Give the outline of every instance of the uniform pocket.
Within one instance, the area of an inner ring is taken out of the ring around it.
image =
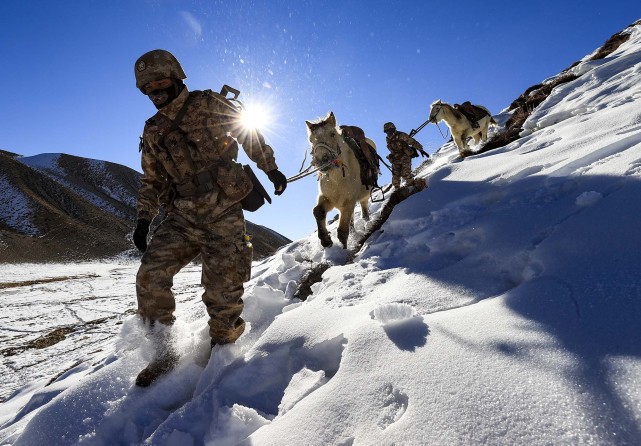
[[[238,202],[248,195],[253,186],[249,177],[244,171],[241,164],[232,162],[218,168],[216,181],[227,198],[232,202]]]

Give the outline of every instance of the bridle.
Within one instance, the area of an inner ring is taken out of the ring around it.
[[[339,145],[335,150],[326,143],[320,142],[313,145],[310,151],[312,158],[310,165],[306,168],[303,167],[305,163],[306,154],[298,174],[295,175],[287,179],[288,182],[294,182],[317,172],[320,174],[324,174],[331,167],[344,167],[340,158],[341,150]],[[318,167],[315,163],[314,153],[317,148],[325,148],[328,152],[332,159]]]
[[[334,148],[327,144],[323,142],[318,142],[312,146],[311,151],[312,159],[311,163],[317,167],[322,173],[325,168],[334,167],[339,167],[343,164],[340,159],[341,151],[340,145]],[[316,166],[315,161],[315,151],[320,148],[326,149],[330,156],[330,160],[326,163],[320,166]]]
[[[441,103],[438,103],[433,105],[432,109],[432,113],[430,113],[429,122],[437,123],[436,117],[442,112],[443,106]],[[435,109],[437,111],[434,113]]]
[[[437,127],[440,133],[444,140],[446,140],[449,134],[449,125],[445,136],[443,133],[438,124],[437,117],[441,112],[443,109],[443,104],[439,102],[433,105],[432,108],[428,122],[433,122]],[[433,112],[436,110],[435,114]]]

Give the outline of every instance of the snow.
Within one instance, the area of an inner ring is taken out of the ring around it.
[[[27,157],[19,157],[18,161],[43,173],[55,181],[67,188],[73,191],[94,205],[121,217],[127,217],[127,215],[120,210],[116,208],[99,196],[72,182],[67,180],[68,174],[59,164],[60,153],[48,153]],[[107,168],[105,161],[89,159],[85,159],[93,181],[101,190],[107,196],[128,206],[135,207],[136,203],[136,198],[113,179]]]
[[[198,265],[190,265],[176,277],[177,321],[171,334],[183,356],[177,369],[146,390],[134,387],[134,377],[151,355],[152,341],[130,310],[135,309],[135,263],[118,262],[78,265],[10,265],[3,270],[0,282],[40,281],[1,290],[0,298],[7,315],[0,319],[0,335],[5,345],[17,348],[60,325],[76,328],[64,341],[44,349],[31,349],[2,359],[4,403],[0,407],[0,443],[11,445],[86,445],[137,444],[160,445],[451,445],[641,444],[641,258],[640,207],[641,183],[641,83],[641,35],[638,25],[627,42],[600,63],[590,63],[580,78],[557,87],[527,120],[525,136],[505,147],[461,160],[452,144],[446,144],[419,173],[430,186],[399,204],[383,227],[374,233],[352,261],[340,247],[322,250],[315,234],[282,248],[273,257],[254,264],[252,279],[245,288],[247,330],[234,345],[217,347],[205,367],[208,346],[206,316],[200,297]],[[322,262],[331,264],[304,303],[293,298],[295,285],[307,269]],[[374,219],[382,209],[379,202],[371,206]],[[357,232],[366,226],[357,220]],[[335,238],[336,223],[329,225]]]
[[[19,189],[12,185],[8,179],[4,175],[0,175],[0,196],[12,198],[5,201],[0,202],[0,221],[7,226],[16,230],[21,233],[34,236],[39,234],[39,230],[33,222],[34,214],[33,209],[33,203],[31,199],[22,193]],[[0,239],[0,247],[3,243]]]
[[[55,172],[58,176],[64,176],[64,171],[61,170],[58,165],[58,159],[63,154],[59,153],[46,153],[33,156],[25,157],[19,157],[18,160],[22,163],[31,167],[47,171]]]

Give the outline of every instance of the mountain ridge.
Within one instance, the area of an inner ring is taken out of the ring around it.
[[[112,162],[89,159],[61,153],[47,153],[26,157],[4,150],[0,150],[0,254],[0,263],[81,261],[107,258],[123,254],[130,256],[137,256],[130,239],[136,216],[136,203],[141,174],[132,169]],[[257,259],[265,257],[290,240],[275,231],[247,221],[248,232],[253,235],[254,252]]]

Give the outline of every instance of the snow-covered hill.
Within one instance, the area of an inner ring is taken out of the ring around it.
[[[135,219],[135,198],[140,174],[131,169],[112,163],[59,154],[45,154],[32,157],[22,157],[0,150],[0,263],[32,261],[66,261],[101,258],[116,255],[130,248],[131,244],[126,238]]]
[[[135,209],[137,192],[140,185],[139,174],[133,170],[117,164],[103,161],[72,156],[59,153],[50,153],[27,157],[21,157],[16,160],[26,165],[44,173],[62,185],[73,191],[96,206],[120,217],[130,219],[135,218]]]
[[[80,325],[112,310],[95,297],[116,295],[136,307],[122,283],[133,281],[136,265],[62,266],[28,275],[23,269],[11,268],[10,282],[35,281],[5,289],[0,297],[8,313],[0,326],[3,339],[16,349],[3,358],[3,374],[32,374],[28,381],[13,380],[15,390],[0,407],[0,441],[14,445],[112,445],[116,444],[193,445],[565,445],[641,445],[641,230],[641,24],[630,29],[631,38],[603,60],[579,63],[580,78],[559,86],[528,118],[522,138],[502,148],[461,160],[452,144],[445,144],[418,175],[427,179],[430,187],[399,204],[382,228],[374,233],[351,263],[340,247],[322,250],[314,234],[280,249],[275,256],[256,264],[245,294],[248,329],[235,345],[217,349],[204,370],[193,359],[207,349],[205,313],[199,298],[197,267],[180,274],[175,286],[179,299],[175,341],[185,355],[178,369],[147,390],[132,386],[135,375],[149,357],[150,346],[135,318],[120,307],[97,333]],[[24,300],[40,295],[79,325],[62,341],[45,349],[30,348],[30,333],[47,323],[39,316],[43,307],[24,306]],[[306,270],[323,261],[332,263],[305,303],[292,298],[296,285]],[[76,345],[84,345],[72,360],[61,355]],[[64,301],[71,294],[95,298],[77,303]],[[46,278],[66,275],[77,278],[45,283]],[[364,223],[357,219],[357,231],[365,231]],[[112,339],[100,335],[118,329]]]
[[[105,161],[83,158],[60,153],[50,153],[24,157],[0,150],[0,263],[85,260],[106,258],[131,250],[133,246],[129,238],[136,216],[136,203],[141,174],[125,166]],[[290,240],[271,229],[248,222],[248,230],[254,237],[255,255],[261,258],[271,254]]]

